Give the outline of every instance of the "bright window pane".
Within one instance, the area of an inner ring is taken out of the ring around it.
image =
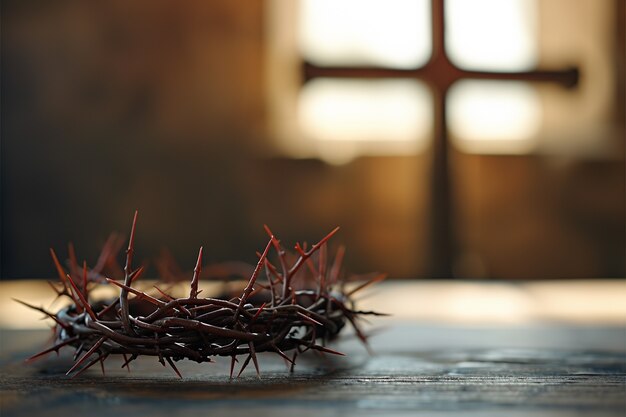
[[[422,66],[429,58],[431,53],[430,16],[429,0],[301,0],[299,20],[299,42],[302,55],[309,61],[319,65],[368,65],[395,68],[410,68]]]
[[[470,153],[503,154],[514,154],[530,152],[535,144],[535,136],[541,126],[542,107],[539,96],[533,87],[524,82],[506,81],[464,81],[456,84],[451,90],[448,96],[448,119],[450,130],[458,146],[463,150]]]
[[[500,71],[528,70],[536,65],[538,53],[536,0],[447,0],[445,12],[446,24],[446,46],[450,57],[455,64],[466,69],[478,69]]]
[[[432,112],[428,89],[421,83],[410,80],[382,80],[370,81],[335,79],[318,79],[307,84],[301,93],[299,103],[299,120],[306,135],[314,139],[329,141],[416,141],[425,139],[430,132]]]

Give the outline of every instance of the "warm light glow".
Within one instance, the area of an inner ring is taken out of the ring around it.
[[[445,12],[446,22],[446,45],[449,55],[454,63],[465,68],[504,71],[527,70],[536,65],[538,53],[536,0],[447,0]]]
[[[303,131],[308,138],[320,141],[351,142],[363,142],[380,143],[382,148],[377,153],[393,152],[394,147],[389,145],[395,142],[408,142],[413,152],[423,148],[431,131],[432,119],[431,103],[428,90],[422,83],[411,80],[384,80],[368,81],[336,79],[317,79],[304,86],[299,98],[299,121]]]
[[[556,322],[578,324],[626,325],[626,280],[589,280],[537,281],[512,283],[501,281],[487,282],[455,281],[389,281],[360,293],[358,304],[360,309],[378,311],[391,314],[395,322],[418,320],[422,322],[470,324],[511,324]],[[50,325],[50,320],[41,320],[43,315],[27,308],[12,300],[13,297],[57,312],[62,304],[58,302],[51,307],[54,294],[46,283],[41,281],[0,281],[0,328],[44,328]],[[224,289],[220,283],[202,281],[203,294],[214,295]],[[94,299],[113,297],[119,294],[115,288],[103,288],[99,294],[94,294]],[[141,281],[136,284],[146,291],[153,289],[154,281]],[[380,320],[386,325],[390,320],[387,316]]]
[[[299,27],[299,43],[302,54],[308,61],[321,65],[371,65],[395,68],[407,68],[418,67],[426,63],[431,53],[430,20],[430,6],[428,0],[301,0],[300,4]]]
[[[475,153],[517,154],[529,152],[535,146],[535,136],[541,125],[542,108],[539,96],[533,87],[523,82],[485,81],[463,81],[455,85],[451,90],[448,96],[448,119],[451,132],[458,146],[466,152]]]

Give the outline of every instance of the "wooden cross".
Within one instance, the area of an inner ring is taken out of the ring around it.
[[[448,138],[446,118],[446,96],[449,89],[456,81],[463,79],[508,80],[520,80],[532,82],[551,82],[570,88],[578,83],[578,70],[574,68],[554,71],[541,69],[521,72],[498,72],[465,70],[457,67],[450,60],[445,49],[444,0],[432,0],[432,57],[423,67],[416,69],[398,69],[367,67],[319,67],[307,62],[303,64],[303,69],[305,81],[320,77],[375,79],[386,78],[412,78],[422,80],[429,84],[433,93],[434,107],[434,132],[431,192],[430,237],[431,252],[428,276],[434,278],[453,278],[453,264],[456,257],[457,245],[452,219],[452,209],[453,205],[451,192],[448,163]]]

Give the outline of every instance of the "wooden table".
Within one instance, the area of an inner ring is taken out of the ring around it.
[[[488,317],[468,311],[466,315],[442,314],[437,318],[418,308],[399,310],[394,318],[375,320],[371,344],[375,354],[370,357],[353,336],[348,335],[334,347],[346,353],[346,357],[302,356],[292,375],[273,355],[260,357],[262,378],[257,380],[253,368],[238,379],[228,380],[228,360],[220,358],[213,364],[181,363],[182,380],[151,358],[137,361],[130,374],[120,368],[120,360],[107,361],[105,377],[96,368],[73,380],[64,375],[71,362],[70,356],[51,357],[29,365],[23,364],[23,359],[43,347],[49,332],[41,329],[10,328],[1,321],[0,392],[1,416],[96,416],[120,413],[144,416],[167,416],[179,413],[218,416],[333,416],[426,415],[449,416],[463,415],[566,416],[572,415],[621,416],[626,415],[626,334],[622,301],[626,293],[615,295],[615,291],[626,288],[620,283],[605,288],[604,308],[587,306],[591,320],[557,320],[544,311],[534,312],[531,319],[516,320],[516,316]],[[533,293],[533,284],[449,283],[392,283],[382,286],[370,303],[383,299],[390,310],[394,310],[392,302],[408,294],[418,301],[437,300],[445,305],[445,297],[464,288],[486,294],[500,289],[487,297],[495,307],[516,304],[521,294]],[[560,296],[577,284],[552,283]],[[0,294],[17,293],[16,284],[0,284]],[[589,282],[592,293],[602,287]]]

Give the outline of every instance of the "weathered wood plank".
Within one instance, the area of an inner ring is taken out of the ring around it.
[[[78,378],[69,379],[63,375],[72,362],[67,356],[53,357],[31,365],[25,365],[20,361],[41,346],[47,337],[45,332],[2,331],[1,377],[0,381],[2,416],[66,416],[77,415],[102,416],[120,412],[157,417],[181,412],[217,415],[325,416],[344,415],[415,415],[436,413],[440,415],[494,415],[499,414],[541,416],[581,415],[620,416],[625,414],[626,371],[625,350],[620,346],[626,337],[622,328],[567,327],[563,326],[516,328],[512,327],[474,329],[407,324],[390,327],[372,340],[377,355],[369,357],[354,340],[347,340],[337,346],[349,355],[344,358],[307,356],[302,358],[293,374],[289,374],[281,360],[266,354],[261,357],[262,380],[258,380],[251,370],[238,380],[228,380],[228,361],[223,359],[214,364],[179,363],[179,367],[185,378],[181,381],[170,370],[163,368],[152,358],[138,361],[130,374],[119,368],[121,362],[116,359],[107,364],[107,375],[103,376],[95,369]]]

